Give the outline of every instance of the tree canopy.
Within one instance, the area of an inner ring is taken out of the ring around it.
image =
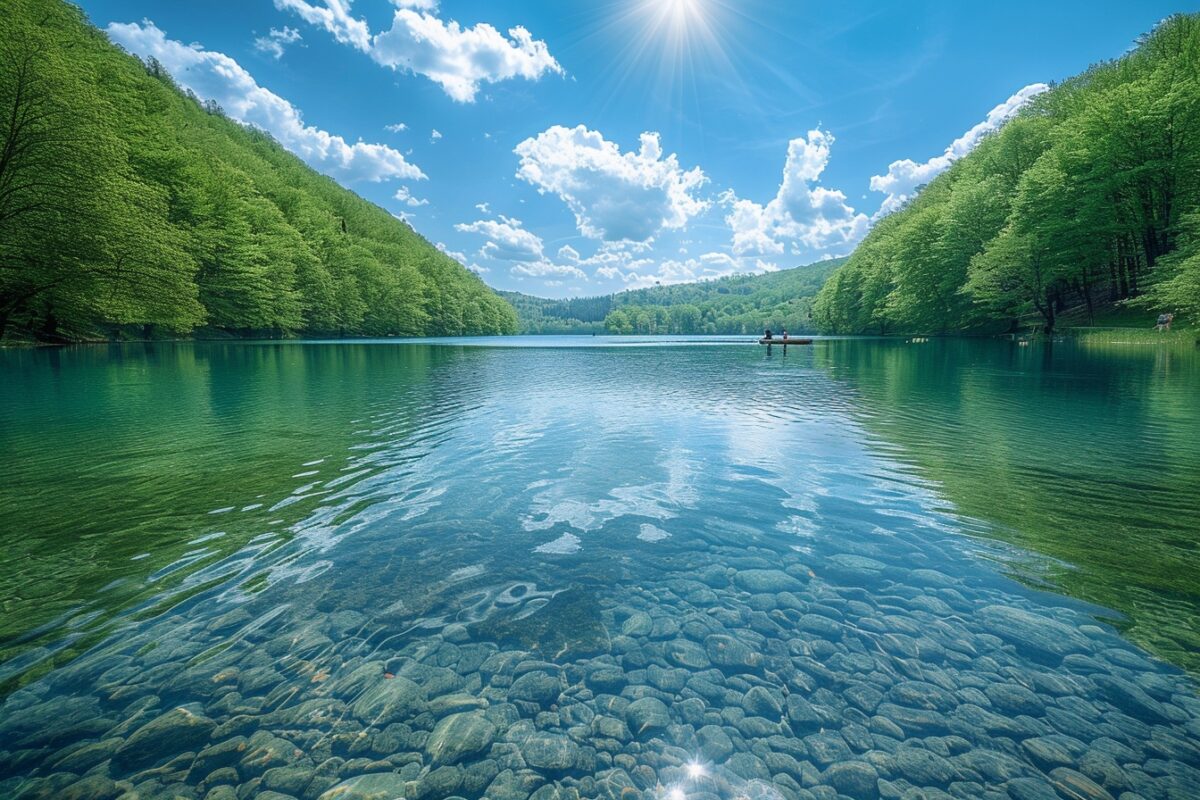
[[[604,296],[563,300],[550,300],[517,293],[501,292],[517,309],[522,333],[700,334],[752,334],[768,328],[798,332],[813,332],[811,308],[814,297],[829,275],[843,261],[831,260],[803,267],[758,275],[734,275],[714,280],[637,289]]]
[[[198,329],[235,335],[438,335],[514,333],[516,312],[471,273],[390,214],[315,172],[260,130],[240,125],[180,89],[158,63],[144,63],[114,47],[75,7],[58,0],[9,0],[0,19],[0,330],[49,339],[188,334]]]
[[[880,221],[843,267],[833,275],[814,303],[814,317],[821,330],[843,333],[946,332],[1011,328],[1028,318],[1051,331],[1063,310],[1131,301],[1196,317],[1200,312],[1200,74],[1200,15],[1179,15],[1164,21],[1128,55],[1093,68],[1037,97],[1030,106],[922,190],[906,207]]]

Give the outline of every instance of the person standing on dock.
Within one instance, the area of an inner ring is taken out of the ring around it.
[[[782,339],[786,341],[788,338],[788,334],[785,327],[782,331]]]
[[[773,334],[770,329],[766,329],[763,337],[765,340],[769,340],[773,338]]]

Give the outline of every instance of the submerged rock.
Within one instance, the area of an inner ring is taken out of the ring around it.
[[[753,594],[768,593],[775,593],[787,591],[801,591],[805,587],[802,582],[782,571],[769,569],[752,569],[737,572],[734,576],[734,583],[738,588]]]
[[[1007,606],[992,605],[981,609],[978,613],[994,634],[1013,644],[1020,650],[1039,660],[1057,664],[1068,654],[1088,649],[1088,639],[1076,629],[1049,617],[1018,608]]]
[[[394,773],[376,773],[356,776],[336,785],[319,796],[319,800],[395,800],[406,797],[406,781],[401,775]]]
[[[404,677],[383,678],[364,693],[351,706],[352,713],[360,719],[371,724],[384,725],[390,722],[402,722],[424,710],[426,703],[425,691],[416,683]]]
[[[497,727],[481,712],[471,712],[452,715],[441,720],[434,729],[426,744],[425,751],[433,765],[455,764],[490,747],[497,734]]]
[[[562,689],[562,684],[559,677],[543,671],[534,671],[522,675],[515,680],[508,691],[508,696],[513,699],[536,703],[544,707],[550,706],[557,700]]]
[[[194,750],[207,741],[216,726],[212,720],[200,713],[199,707],[178,707],[163,714],[134,731],[116,753],[115,760],[126,768],[140,766],[163,760],[189,750]]]
[[[521,752],[527,764],[533,768],[549,772],[563,772],[573,769],[581,756],[578,745],[566,736],[547,732],[539,732],[528,737],[521,746]]]
[[[626,721],[634,736],[640,738],[649,733],[664,729],[671,723],[670,716],[666,705],[660,700],[650,697],[646,697],[631,703],[625,710]]]

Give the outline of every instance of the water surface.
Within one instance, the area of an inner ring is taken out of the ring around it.
[[[238,797],[269,790],[293,797],[656,797],[677,789],[692,797],[925,797],[1196,796],[1200,702],[1184,669],[1197,669],[1200,489],[1200,369],[1195,351],[1020,348],[1010,343],[829,340],[786,351],[685,339],[669,342],[588,338],[489,341],[157,345],[0,352],[0,444],[9,472],[1,490],[0,641],[0,795]]]

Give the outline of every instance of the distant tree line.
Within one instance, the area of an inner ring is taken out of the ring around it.
[[[58,0],[8,0],[0,17],[0,331],[46,339],[104,336],[180,335],[203,329],[237,335],[419,335],[515,332],[516,312],[476,277],[388,213],[314,172],[264,133],[233,122],[214,106],[205,107],[178,87],[158,63],[143,63],[113,46],[75,7]]]
[[[1196,317],[1200,314],[1200,16],[1178,15],[1163,22],[1130,53],[1113,62],[1101,64],[1037,97],[1023,112],[927,186],[905,208],[879,221],[858,249],[820,292],[812,311],[821,330],[844,333],[945,332],[1010,328],[1030,319],[1049,332],[1063,311],[1079,307],[1092,317],[1098,308],[1131,301]]]
[[[827,278],[842,261],[832,260],[804,267],[757,275],[739,275],[708,281],[652,287],[596,297],[565,300],[550,300],[517,293],[500,293],[516,307],[523,333],[694,334],[751,334],[770,328],[801,332],[814,330],[811,314],[813,299]]]

